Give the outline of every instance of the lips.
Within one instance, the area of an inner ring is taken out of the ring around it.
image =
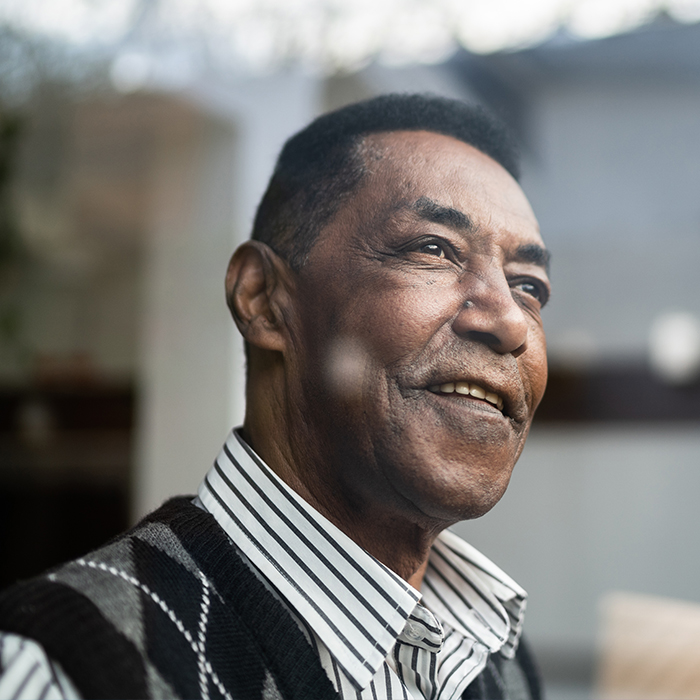
[[[439,400],[435,406],[443,405],[444,409],[461,412],[460,408],[476,408],[480,405],[494,416],[497,411],[512,424],[514,430],[519,431],[528,426],[533,409],[529,400],[528,388],[524,385],[516,358],[510,356],[480,355],[473,353],[457,357],[451,352],[432,357],[419,369],[421,363],[414,361],[406,374],[397,376],[399,386],[405,387],[406,395],[410,396],[414,392],[420,392]]]

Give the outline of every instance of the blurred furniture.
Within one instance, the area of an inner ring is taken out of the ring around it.
[[[602,602],[602,634],[600,642],[600,658],[597,690],[593,697],[611,700],[656,698],[668,700],[700,698],[700,604],[631,593],[616,592],[607,595]]]
[[[0,387],[0,587],[30,576],[58,563],[85,553],[114,536],[128,525],[129,492],[132,458],[134,392],[131,386],[110,386],[95,382],[85,383]]]
[[[535,418],[537,424],[571,424],[594,423],[607,424],[672,423],[676,425],[682,422],[695,423],[700,419],[700,381],[693,381],[687,384],[674,384],[664,381],[647,366],[630,362],[623,365],[594,366],[575,369],[551,366],[546,391]]]

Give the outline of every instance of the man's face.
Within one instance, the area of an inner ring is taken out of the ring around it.
[[[452,138],[428,132],[394,132],[366,138],[368,175],[320,235],[298,277],[296,311],[287,381],[301,448],[317,464],[332,465],[316,476],[316,494],[325,491],[351,513],[379,507],[418,522],[453,522],[482,515],[501,499],[546,385],[546,351],[540,311],[549,293],[545,253],[534,215],[519,185],[500,165],[472,147]]]

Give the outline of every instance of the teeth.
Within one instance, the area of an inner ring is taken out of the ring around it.
[[[469,395],[475,398],[485,400],[494,405],[500,410],[504,408],[504,403],[501,397],[493,392],[488,392],[480,386],[463,381],[450,382],[439,385],[430,386],[429,390],[434,393],[450,394],[455,393],[463,395]]]
[[[484,399],[486,395],[486,391],[482,388],[473,384],[470,389],[470,395],[480,399]]]

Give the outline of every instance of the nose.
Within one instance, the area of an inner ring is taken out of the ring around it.
[[[452,324],[454,332],[462,337],[486,344],[500,354],[511,354],[518,356],[526,350],[527,346],[529,324],[524,310],[514,298],[505,276],[501,270],[492,270],[484,276],[473,276],[464,284],[462,305]]]

